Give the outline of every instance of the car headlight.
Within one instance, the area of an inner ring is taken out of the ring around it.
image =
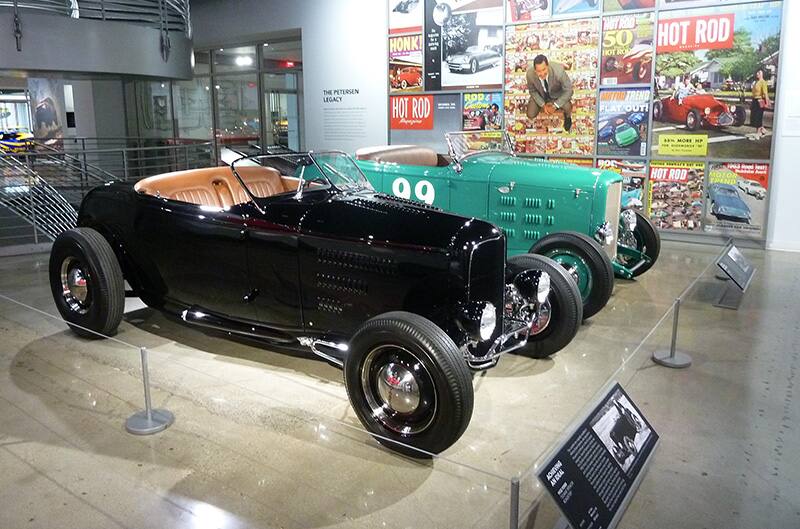
[[[734,113],[736,110],[736,106],[731,104],[729,108],[731,113]]]
[[[635,212],[631,210],[625,210],[621,212],[621,223],[629,233],[635,230],[637,224],[637,220]]]
[[[479,332],[482,340],[488,340],[494,332],[496,325],[496,308],[491,302],[487,302],[484,307],[481,314]]]
[[[710,115],[711,111],[710,107],[706,107],[704,111],[704,112],[706,116]]]
[[[546,272],[542,272],[538,282],[537,291],[537,300],[540,304],[544,303],[549,295],[551,287],[550,286],[551,280],[549,274]]]
[[[614,240],[614,236],[613,231],[610,224],[606,220],[602,225],[598,227],[595,233],[595,238],[600,244],[605,245],[611,245]]]

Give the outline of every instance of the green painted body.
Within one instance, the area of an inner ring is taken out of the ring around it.
[[[622,177],[614,172],[580,167],[569,164],[514,156],[503,152],[489,151],[471,154],[462,160],[460,170],[455,164],[439,167],[405,165],[361,160],[356,162],[376,190],[414,200],[422,201],[458,214],[485,219],[502,228],[507,233],[508,255],[526,253],[537,240],[552,232],[575,231],[594,237],[597,229],[606,219],[606,202],[611,184],[622,184]],[[617,262],[613,264],[618,275],[629,276]]]

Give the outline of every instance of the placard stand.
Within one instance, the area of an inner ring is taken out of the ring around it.
[[[726,249],[717,260],[716,264],[724,275],[724,287],[720,296],[712,306],[734,310],[738,310],[746,291],[749,287],[755,275],[756,269],[746,258],[733,243],[730,243]],[[720,273],[716,275],[720,279]]]

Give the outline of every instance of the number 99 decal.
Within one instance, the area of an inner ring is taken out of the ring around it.
[[[415,199],[429,205],[433,204],[435,197],[435,189],[432,183],[426,180],[421,180],[415,184],[413,191],[414,195],[412,198],[411,186],[410,182],[404,177],[400,177],[395,179],[392,185],[392,193],[396,196],[407,199]]]

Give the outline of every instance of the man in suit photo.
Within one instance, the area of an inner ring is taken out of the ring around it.
[[[526,115],[533,120],[542,111],[548,115],[556,113],[562,113],[564,118],[564,131],[569,132],[572,125],[571,113],[572,107],[571,99],[573,94],[572,82],[568,76],[563,65],[555,62],[550,63],[546,56],[541,54],[534,57],[533,66],[528,68],[526,74],[528,89],[530,96]]]

